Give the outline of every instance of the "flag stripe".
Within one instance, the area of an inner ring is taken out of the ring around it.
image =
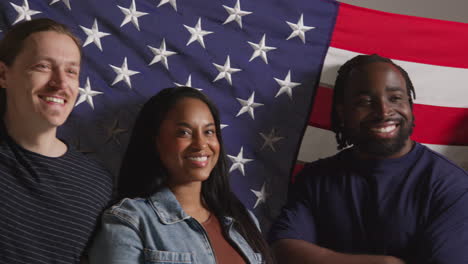
[[[395,59],[445,66],[468,68],[468,53],[466,49],[468,45],[468,24],[409,16],[376,11],[369,12],[369,9],[354,6],[342,3],[340,5],[334,33],[331,42],[331,46],[362,53],[377,53],[383,56]]]
[[[404,68],[408,73],[416,90],[416,103],[421,104],[454,107],[468,107],[468,89],[459,89],[467,86],[468,80],[468,69],[457,68],[423,64],[408,61],[392,60],[397,64]],[[329,86],[333,86],[337,75],[338,68],[346,61],[363,53],[358,53],[347,50],[334,48],[329,48],[327,55],[325,59],[320,82]]]
[[[468,145],[468,138],[466,134],[468,130],[468,109],[464,108],[441,107],[428,105],[414,104],[414,113],[416,126],[413,133],[412,138],[418,142],[432,144],[455,145]],[[309,125],[324,129],[330,129],[331,125],[330,116],[331,110],[333,89],[321,86],[317,90],[315,102],[309,121]]]
[[[309,162],[332,155],[336,153],[336,147],[335,134],[331,131],[324,129],[308,126],[304,136],[308,138],[308,140],[304,141],[298,156],[298,162]],[[465,158],[468,157],[468,146],[451,146],[436,144],[424,144],[436,152],[443,153],[446,157],[465,169],[468,169],[468,160]],[[297,164],[296,167],[300,168],[302,164]]]

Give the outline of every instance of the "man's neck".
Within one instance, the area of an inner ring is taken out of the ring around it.
[[[56,127],[42,127],[34,124],[30,124],[11,119],[7,114],[5,114],[4,123],[9,136],[19,145],[25,149],[49,157],[58,157],[63,155],[67,150],[67,146],[56,137]]]
[[[362,151],[359,150],[359,148],[354,148],[354,152],[357,157],[364,160],[378,160],[393,159],[400,158],[404,156],[410,152],[414,147],[416,143],[412,140],[408,138],[406,142],[403,147],[396,152],[388,155],[377,155],[374,153],[369,153]]]

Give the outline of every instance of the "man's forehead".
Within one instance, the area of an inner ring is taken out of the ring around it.
[[[399,69],[394,65],[390,63],[386,62],[372,62],[361,65],[359,65],[351,70],[349,74],[350,78],[363,77],[368,77],[372,75],[375,75],[380,72],[393,72],[403,77]]]
[[[66,57],[74,64],[79,64],[81,59],[80,49],[71,37],[66,34],[54,31],[42,31],[33,33],[29,36],[23,41],[22,49],[19,54],[24,53],[30,56],[41,57],[50,57],[61,53],[67,55]]]
[[[390,63],[384,62],[373,62],[353,68],[350,72],[349,77],[347,81],[347,91],[352,90],[357,93],[360,90],[368,90],[378,84],[387,86],[391,90],[397,90],[397,88],[406,91],[406,82],[404,77],[400,70],[394,65]]]

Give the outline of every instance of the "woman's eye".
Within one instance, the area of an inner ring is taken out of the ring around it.
[[[216,134],[215,130],[207,130],[205,133],[208,135],[212,135]]]
[[[189,136],[190,134],[190,132],[186,130],[179,130],[178,133],[179,136]]]

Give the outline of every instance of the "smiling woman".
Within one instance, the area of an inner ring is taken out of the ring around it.
[[[201,189],[201,182],[207,179],[218,161],[220,147],[216,134],[216,126],[209,108],[206,104],[198,99],[190,98],[184,98],[177,102],[175,106],[168,112],[166,118],[161,124],[160,133],[156,139],[158,153],[165,153],[160,158],[171,176],[168,180],[168,185],[175,189],[177,189],[188,184],[196,184],[200,186],[196,188]]]
[[[104,213],[101,227],[90,251],[91,263],[264,263],[272,263],[268,247],[259,230],[257,220],[241,203],[230,189],[225,156],[220,130],[220,121],[218,111],[214,104],[200,91],[188,87],[166,88],[154,96],[144,105],[136,121],[128,147],[122,163],[118,185],[119,198],[123,199]]]

